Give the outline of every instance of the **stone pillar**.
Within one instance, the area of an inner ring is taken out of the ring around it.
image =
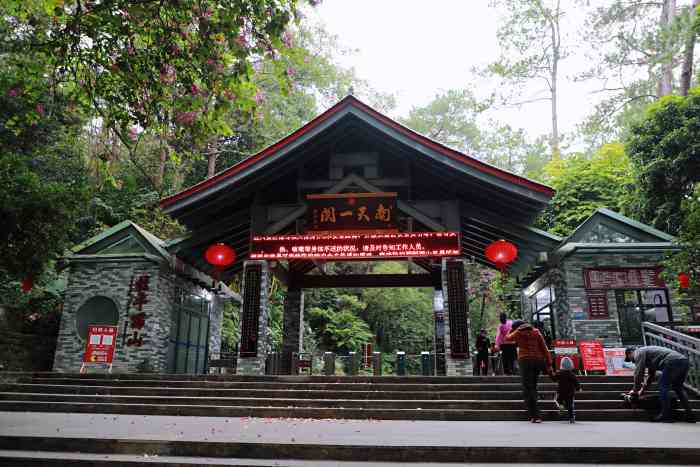
[[[269,351],[267,338],[268,332],[267,320],[268,320],[267,304],[269,283],[269,269],[267,261],[246,261],[244,265],[242,293],[243,297],[241,327],[241,336],[237,366],[237,373],[244,375],[263,375],[265,371],[265,364],[266,356]]]
[[[547,283],[551,284],[555,297],[553,307],[553,316],[555,320],[555,327],[558,339],[571,339],[575,338],[570,307],[567,281],[565,272],[559,268],[553,268],[548,273]]]
[[[468,280],[465,272],[464,259],[452,259],[442,258],[442,284],[444,307],[446,311],[444,315],[445,339],[445,359],[447,376],[467,376],[472,374],[472,363],[469,348]]]
[[[445,336],[444,301],[441,289],[434,289],[433,300],[434,322],[434,356],[435,374],[439,376],[444,376],[446,373],[445,360]]]
[[[301,353],[303,348],[304,314],[304,292],[300,289],[290,288],[287,292],[284,305],[283,318],[282,368],[281,369],[281,374],[292,374],[292,353]]]

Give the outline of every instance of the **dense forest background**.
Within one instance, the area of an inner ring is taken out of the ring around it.
[[[56,264],[71,248],[105,228],[129,218],[164,239],[183,234],[183,228],[159,211],[157,200],[216,173],[290,133],[351,92],[384,113],[396,107],[396,97],[377,92],[351,69],[341,67],[337,58],[353,52],[303,13],[319,2],[288,0],[182,0],[170,2],[134,0],[0,0],[0,298],[9,326],[22,332],[55,333],[60,315],[61,278]],[[673,285],[676,272],[687,271],[693,278],[690,293],[697,293],[700,274],[700,101],[695,48],[700,20],[697,0],[691,2],[624,0],[595,1],[507,0],[493,5],[505,13],[497,35],[502,55],[474,75],[497,82],[502,91],[480,100],[467,88],[442,91],[429,103],[398,118],[406,126],[491,164],[550,185],[558,191],[537,227],[565,236],[598,207],[608,207],[677,236],[682,251],[668,260],[668,281]],[[306,294],[307,348],[346,353],[371,340],[383,351],[421,352],[432,337],[432,291],[420,289],[316,290]],[[560,63],[578,54],[586,57],[591,68],[575,80],[602,80],[604,99],[591,107],[589,116],[570,134],[559,131],[557,106],[562,94]],[[472,327],[493,329],[498,312],[510,309],[512,285],[492,271],[475,266],[470,270]],[[539,98],[551,102],[551,133],[537,136],[488,117],[488,110],[509,105],[528,106],[523,90],[541,84]],[[272,345],[280,346],[284,288],[274,282],[271,293]],[[374,272],[406,271],[408,263],[329,264],[337,273],[351,268]],[[238,339],[238,311],[230,307],[226,312],[225,339],[231,345]],[[565,30],[566,8],[585,12],[587,20],[580,30]],[[22,293],[19,282],[29,278],[36,284],[30,293]]]

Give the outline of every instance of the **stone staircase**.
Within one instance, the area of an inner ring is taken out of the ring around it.
[[[53,373],[16,375],[13,381],[0,384],[0,411],[17,411],[202,416],[337,419],[505,421],[527,419],[522,400],[519,379],[515,377],[309,377],[212,375],[208,376],[178,375],[77,375]],[[642,411],[633,411],[626,407],[619,394],[631,387],[630,378],[600,376],[581,377],[584,390],[577,395],[577,419],[583,421],[645,421],[649,416]],[[556,385],[544,376],[540,384],[540,405],[544,420],[554,420],[560,417],[552,401]],[[694,400],[693,407],[700,410],[700,401]]]
[[[700,449],[696,442],[700,426],[685,424],[654,426],[634,422],[648,420],[646,413],[626,408],[619,395],[630,388],[630,378],[599,376],[581,377],[584,390],[577,398],[577,425],[556,422],[560,417],[552,401],[555,385],[543,377],[540,386],[542,417],[549,422],[539,426],[515,421],[526,420],[518,377],[310,377],[210,375],[81,375],[50,373],[0,375],[0,465],[5,466],[199,466],[300,466],[313,467],[346,466],[439,465],[450,466],[464,463],[675,464],[700,465]],[[693,400],[694,409],[700,409],[700,401]]]

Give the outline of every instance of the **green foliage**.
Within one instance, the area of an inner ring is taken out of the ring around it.
[[[529,141],[523,129],[515,129],[508,125],[493,121],[481,122],[480,118],[492,105],[492,100],[478,101],[469,90],[450,90],[436,96],[427,106],[412,108],[407,117],[399,120],[406,126],[439,142],[503,169],[535,178],[539,177],[542,167],[549,158],[545,144],[542,138],[533,142]]]
[[[385,352],[392,353],[397,350],[402,350],[411,353],[416,353],[426,349],[426,341],[432,341],[434,323],[432,304],[433,300],[433,289],[401,288],[367,288],[362,293],[362,300],[367,304],[363,316],[376,336],[377,345]],[[405,265],[395,262],[378,264],[374,269],[373,273],[400,273],[405,272]]]
[[[690,275],[690,288],[683,293],[688,297],[700,298],[700,183],[696,183],[693,194],[685,199],[682,204],[682,211],[684,215],[683,223],[677,237],[677,244],[681,247],[680,251],[674,254],[665,262],[666,270],[665,280],[669,283],[677,286],[677,273],[684,272]]]
[[[633,184],[632,167],[621,143],[611,143],[604,146],[590,158],[580,155],[573,155],[566,159],[553,159],[545,168],[548,183],[556,190],[555,196],[539,221],[540,227],[564,236],[568,235],[598,208],[605,207],[615,211],[622,211],[628,202],[628,195]]]
[[[687,97],[668,96],[649,106],[644,119],[632,128],[631,134],[626,143],[626,149],[638,173],[637,186],[637,202],[631,207],[641,220],[671,234],[677,234],[683,224],[684,216],[683,202],[692,197],[695,184],[700,181],[700,88],[694,88]]]
[[[373,337],[367,324],[358,315],[365,305],[354,295],[339,295],[334,308],[326,308],[312,307],[307,310],[306,316],[311,327],[314,331],[319,344],[323,349],[340,353],[346,353],[352,351],[359,351],[363,343],[371,342]]]
[[[471,92],[467,90],[450,90],[436,96],[426,107],[413,107],[406,118],[400,119],[403,124],[416,131],[455,149],[466,152],[474,149],[474,142],[480,136],[475,117],[488,108],[488,104],[478,102]]]

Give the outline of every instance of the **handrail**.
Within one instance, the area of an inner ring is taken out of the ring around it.
[[[688,358],[690,366],[686,382],[686,386],[697,395],[700,395],[700,339],[693,337],[687,335],[650,322],[642,322],[642,331],[643,341],[645,345],[657,345],[675,350]]]

